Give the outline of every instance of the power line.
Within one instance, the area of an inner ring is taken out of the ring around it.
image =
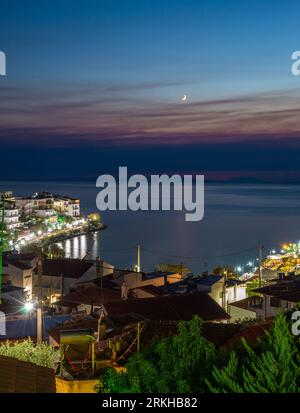
[[[233,252],[224,254],[217,255],[197,256],[188,256],[165,253],[161,251],[155,251],[142,248],[143,251],[151,254],[168,256],[171,257],[175,258],[192,259],[202,260],[206,259],[219,258],[229,256],[239,255],[240,254],[252,251],[257,250],[257,247],[247,249]]]

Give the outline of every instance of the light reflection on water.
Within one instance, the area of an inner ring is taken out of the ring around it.
[[[91,234],[71,239],[63,242],[67,257],[83,258],[88,250],[95,259],[96,255],[120,268],[134,266],[136,259],[136,244],[140,243],[142,247],[142,265],[145,270],[151,270],[159,262],[182,262],[190,266],[196,273],[220,264],[239,265],[257,258],[257,252],[238,253],[240,251],[257,246],[261,240],[264,244],[266,252],[274,248],[278,248],[281,243],[300,240],[300,185],[205,185],[205,218],[200,222],[184,222],[184,213],[164,212],[101,212],[103,222],[108,225],[107,229],[95,235]],[[0,189],[13,190],[18,195],[26,195],[42,190],[81,198],[82,211],[86,214],[96,210],[97,189],[94,183],[32,182],[0,182]],[[233,252],[237,254],[225,257],[224,255]],[[201,257],[195,260],[185,257]]]

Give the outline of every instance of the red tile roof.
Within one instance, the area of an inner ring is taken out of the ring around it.
[[[225,344],[225,347],[230,350],[234,348],[238,348],[242,347],[241,339],[244,338],[248,344],[254,347],[258,345],[260,339],[265,333],[267,331],[271,328],[273,321],[274,320],[270,320],[262,324],[258,324],[250,325],[242,329],[235,334],[230,338],[229,338]]]
[[[79,278],[84,274],[94,265],[93,261],[84,260],[76,259],[66,259],[43,259],[43,274],[50,276],[62,276],[68,278],[75,278],[75,279]],[[96,275],[96,269],[95,271],[95,277]]]
[[[75,304],[100,305],[107,302],[120,301],[121,297],[120,291],[105,288],[101,288],[96,286],[90,286],[92,287],[82,288],[68,294],[63,297],[60,302],[63,304],[71,303]]]
[[[252,291],[273,297],[276,297],[281,300],[285,300],[291,302],[300,302],[300,283],[298,280],[297,282],[293,281],[287,281],[289,282],[283,281],[285,282],[280,282],[273,284],[260,288],[256,289]]]
[[[108,315],[138,314],[152,320],[190,320],[195,315],[197,315],[205,321],[213,321],[229,319],[230,317],[210,296],[202,292],[196,292],[191,294],[185,294],[137,299],[106,303],[105,306]]]

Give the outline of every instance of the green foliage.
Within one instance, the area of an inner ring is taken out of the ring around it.
[[[50,244],[44,248],[44,252],[47,257],[51,259],[57,259],[64,258],[65,256],[65,252],[63,248],[56,244]]]
[[[184,277],[185,277],[192,272],[191,271],[188,267],[183,264],[170,264],[162,263],[158,265],[155,267],[156,271],[167,272],[172,272],[180,274]]]
[[[0,355],[16,358],[20,360],[27,361],[34,363],[38,365],[51,368],[55,368],[55,363],[57,356],[57,351],[51,346],[45,343],[35,345],[30,338],[22,342],[11,344],[8,341],[0,345]]]
[[[118,373],[110,368],[101,379],[101,392],[144,392],[148,393],[175,392],[185,393],[192,392],[205,392],[208,388],[204,378],[209,377],[213,366],[216,361],[215,347],[202,336],[202,322],[199,317],[195,317],[189,322],[180,322],[178,326],[178,334],[172,337],[159,340],[154,343],[142,352],[131,357],[126,365],[126,372]]]
[[[237,354],[234,350],[230,352],[223,350],[215,351],[214,346],[202,336],[202,322],[198,317],[194,317],[190,322],[180,322],[178,328],[178,334],[172,337],[159,340],[144,349],[142,353],[132,356],[127,363],[125,372],[118,373],[113,369],[109,369],[101,379],[100,391],[117,393],[128,392],[144,392],[148,393],[175,392],[187,393],[194,392],[235,393],[293,393],[300,392],[300,364],[299,339],[292,335],[289,318],[280,312],[275,319],[272,329],[261,337],[258,347],[254,349],[243,339],[243,347]]]
[[[237,279],[239,278],[239,274],[237,273],[233,267],[229,266],[217,266],[219,267],[215,267],[212,272],[213,275],[223,275],[231,279]]]
[[[289,324],[284,313],[279,313],[276,318],[274,325],[270,332],[266,332],[259,342],[259,348],[256,353],[243,338],[244,354],[238,358],[235,352],[231,352],[228,364],[225,368],[221,369],[214,367],[213,372],[214,382],[210,383],[206,380],[212,392],[236,392],[259,393],[293,393],[299,391],[300,376],[299,359],[298,349],[291,333]]]
[[[260,281],[258,277],[257,278],[252,280],[252,282],[247,283],[247,296],[259,296],[259,294],[252,291],[254,289],[259,288],[260,284]]]

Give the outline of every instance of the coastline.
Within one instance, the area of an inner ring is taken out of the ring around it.
[[[29,243],[21,249],[21,252],[28,249],[33,246],[38,246],[43,247],[51,245],[60,242],[77,237],[82,235],[86,235],[86,234],[99,232],[104,230],[108,227],[106,226],[108,225],[100,223],[96,226],[95,225],[85,228],[80,228],[79,230],[73,229],[66,233],[65,232],[58,235],[54,234],[52,235],[50,234],[42,240],[36,241]]]

